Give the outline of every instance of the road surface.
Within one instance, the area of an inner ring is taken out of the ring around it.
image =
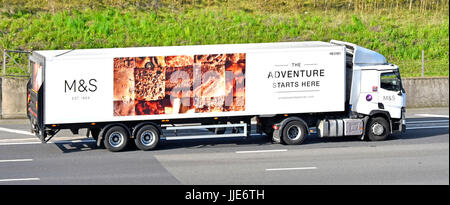
[[[132,148],[125,152],[115,153],[96,148],[93,139],[84,137],[82,132],[74,137],[69,131],[62,131],[47,144],[40,144],[36,137],[29,133],[29,127],[27,120],[0,120],[0,185],[11,184],[169,184],[224,184],[239,185],[243,184],[258,185],[274,184],[279,185],[292,184],[296,185],[361,184],[449,184],[449,125],[448,108],[407,109],[407,130],[405,134],[392,136],[389,140],[378,142],[362,141],[353,137],[321,139],[310,135],[302,145],[288,146],[272,143],[264,136],[254,133],[250,139],[234,138],[200,140],[166,141],[161,143],[158,150],[145,152]]]

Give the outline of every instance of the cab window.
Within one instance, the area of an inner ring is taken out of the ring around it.
[[[400,91],[401,89],[401,82],[399,77],[396,73],[392,72],[388,72],[386,73],[382,73],[380,76],[380,87],[383,89],[391,91]]]

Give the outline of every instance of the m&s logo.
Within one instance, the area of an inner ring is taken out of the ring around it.
[[[65,80],[65,85],[64,89],[65,93],[70,92],[95,92],[97,89],[97,84],[96,86],[97,80],[95,79],[91,79],[87,80],[81,79],[80,80],[76,80],[70,81]]]

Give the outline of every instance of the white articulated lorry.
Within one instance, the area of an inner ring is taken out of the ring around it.
[[[362,139],[383,140],[393,133],[405,131],[405,94],[402,85],[398,66],[391,64],[379,53],[350,43],[332,40],[331,42],[293,42],[246,44],[182,46],[38,51],[33,51],[30,59],[33,70],[28,86],[27,108],[32,130],[45,143],[61,129],[69,129],[76,134],[80,128],[87,128],[87,135],[96,139],[98,145],[103,145],[111,151],[121,151],[130,143],[135,143],[138,148],[144,150],[155,149],[160,140],[173,140],[226,137],[249,136],[251,132],[251,119],[256,118],[257,132],[267,134],[275,143],[292,144],[301,144],[307,135],[314,133],[320,137],[357,136]],[[191,136],[167,136],[166,132],[186,129],[208,129],[210,134]]]

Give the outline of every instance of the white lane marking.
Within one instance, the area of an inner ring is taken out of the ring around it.
[[[442,115],[428,114],[415,114],[416,116],[431,117],[440,117],[449,118],[449,115]]]
[[[0,163],[5,162],[29,162],[34,160],[32,159],[12,159],[10,160],[0,160]]]
[[[0,182],[4,182],[19,181],[37,181],[41,179],[39,178],[19,178],[15,179],[0,179]]]
[[[239,154],[252,153],[262,153],[277,152],[283,152],[288,150],[286,149],[280,149],[276,150],[263,150],[247,151],[237,151],[235,152]]]
[[[295,168],[276,168],[266,169],[266,171],[282,171],[297,170],[310,170],[317,169],[317,167],[297,167]]]
[[[0,143],[5,142],[12,142],[27,141],[36,142],[40,142],[40,140],[36,137],[32,138],[14,138],[4,139],[0,139]],[[87,139],[86,137],[75,136],[67,137],[62,137],[58,136],[58,137],[53,138],[53,140],[62,141],[80,140]]]
[[[32,138],[21,138],[5,139],[0,139],[0,143],[3,142],[8,142],[13,141],[11,142],[26,141],[37,141],[38,138],[36,137]]]
[[[9,132],[18,134],[29,135],[33,136],[35,135],[31,133],[31,132],[19,130],[12,129],[0,127],[0,131]]]
[[[13,142],[9,143],[0,143],[0,146],[7,145],[22,145],[35,144],[39,144],[42,142]]]
[[[429,127],[407,127],[406,130],[413,129],[425,129],[440,128],[449,128],[449,126],[433,126]]]
[[[416,121],[406,122],[406,124],[411,124],[426,123],[434,123],[445,122],[449,122],[449,120],[437,120],[433,121]]]
[[[71,143],[82,143],[93,142],[97,142],[93,139],[85,139],[83,140],[67,140],[51,142],[47,142],[47,143],[54,144]],[[35,142],[14,142],[0,143],[0,146],[5,145],[20,145],[37,144],[41,144],[40,140]]]

